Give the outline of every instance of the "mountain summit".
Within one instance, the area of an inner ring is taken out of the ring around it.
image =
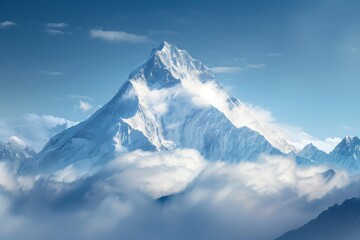
[[[327,163],[342,168],[349,170],[355,170],[359,171],[360,169],[360,139],[357,137],[353,137],[347,136],[341,141],[329,155],[328,158]]]
[[[289,151],[294,148],[271,130],[261,125],[256,115],[237,99],[229,95],[223,87],[216,81],[210,69],[197,60],[192,58],[188,52],[168,43],[164,42],[150,54],[145,63],[131,73],[128,80],[122,85],[118,92],[111,100],[88,119],[75,126],[64,131],[50,139],[40,153],[23,169],[51,172],[58,170],[70,165],[80,168],[90,168],[95,170],[109,160],[124,152],[136,150],[153,151],[172,150],[176,148],[196,148],[207,160],[221,160],[233,162],[256,159],[261,153],[278,154]]]

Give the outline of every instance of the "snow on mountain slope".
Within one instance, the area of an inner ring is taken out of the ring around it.
[[[33,157],[36,153],[19,138],[15,136],[10,136],[6,142],[0,142],[0,161],[5,161],[10,163],[13,167],[15,171],[17,170],[23,160]]]
[[[347,136],[341,141],[329,155],[326,161],[327,164],[331,165],[351,171],[359,171],[360,169],[360,139],[357,137],[351,137]]]
[[[295,149],[290,145],[273,130],[261,126],[261,114],[253,114],[253,110],[235,98],[230,96],[216,81],[210,70],[199,61],[192,58],[186,51],[178,49],[174,46],[164,42],[159,48],[154,50],[144,64],[130,74],[128,81],[124,83],[115,97],[87,120],[53,137],[33,160],[32,164],[23,167],[26,169],[34,169],[52,172],[72,164],[79,167],[95,169],[102,166],[105,162],[124,152],[138,149],[150,151],[172,150],[176,148],[195,148],[209,160],[225,160],[234,162],[244,160],[253,160],[262,153],[280,154],[279,149],[285,152]]]
[[[328,155],[324,152],[315,147],[314,145],[310,143],[311,144],[306,145],[302,150],[297,153],[297,157],[300,157],[308,159],[312,164],[320,164],[324,162],[327,159]]]

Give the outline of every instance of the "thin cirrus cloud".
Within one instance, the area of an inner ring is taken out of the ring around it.
[[[125,42],[134,43],[149,42],[150,40],[147,36],[134,34],[129,33],[121,31],[110,31],[99,29],[95,29],[95,28],[90,30],[90,35],[92,38],[96,38],[101,39],[108,42]]]
[[[53,29],[45,28],[44,31],[45,32],[51,35],[64,35],[64,32],[61,30],[57,29]]]
[[[249,69],[261,69],[266,67],[266,65],[264,64],[252,64],[248,63],[244,68],[240,67],[233,67],[223,66],[215,67],[211,68],[211,71],[214,73],[227,74],[231,74],[238,73],[244,70]]]
[[[211,68],[211,71],[214,73],[238,73],[242,71],[242,68],[240,67],[231,67],[222,66],[218,67],[215,67]]]
[[[64,29],[69,27],[68,23],[60,22],[58,23],[49,23],[45,24],[44,32],[49,34],[52,35],[63,35],[65,34]]]
[[[88,96],[80,95],[76,95],[70,94],[65,96],[68,98],[75,99],[81,99],[79,100],[84,99],[89,100],[93,100],[93,98]]]
[[[40,74],[46,75],[55,76],[63,75],[64,73],[56,71],[40,70],[35,71]]]
[[[45,26],[48,28],[65,28],[69,26],[67,23],[61,22],[59,23],[47,23]]]
[[[250,69],[261,69],[266,67],[266,65],[264,64],[247,64],[247,66],[246,67]]]
[[[0,28],[3,29],[9,28],[17,25],[17,23],[10,21],[4,21],[0,23]]]
[[[269,57],[280,57],[284,55],[279,53],[273,52],[269,53],[266,55]]]

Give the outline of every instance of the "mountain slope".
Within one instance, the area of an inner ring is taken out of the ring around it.
[[[95,169],[119,154],[137,149],[148,151],[172,150],[176,148],[194,148],[198,150],[209,160],[224,160],[233,162],[256,159],[258,155],[265,153],[276,154],[282,154],[274,145],[285,151],[294,148],[281,138],[273,139],[274,134],[265,136],[251,127],[260,125],[255,116],[248,112],[243,104],[235,98],[230,96],[216,81],[210,70],[199,61],[194,59],[185,50],[180,50],[173,45],[164,42],[161,46],[153,51],[143,65],[131,73],[128,80],[123,85],[113,99],[100,109],[87,120],[53,137],[31,163],[23,168],[30,170],[52,172],[71,164],[75,165],[80,168],[88,168]],[[250,126],[246,127],[246,122],[251,122]]]
[[[336,204],[320,214],[316,219],[312,220],[308,223],[301,227],[295,230],[289,231],[282,236],[276,239],[279,240],[301,240],[305,239],[310,240],[356,240],[360,238],[360,199],[353,198],[345,201],[340,206]]]
[[[31,158],[36,154],[33,149],[28,146],[19,138],[15,136],[10,136],[6,142],[0,142],[0,161],[5,161],[10,163],[13,167],[15,171],[17,170],[23,161],[23,160]]]
[[[303,149],[296,154],[296,158],[298,163],[302,165],[320,164],[327,160],[328,155],[324,152],[315,147],[314,145],[310,143],[311,144],[306,145]]]
[[[327,164],[331,165],[350,171],[359,171],[360,169],[360,139],[357,137],[351,137],[347,136],[336,146],[334,150],[330,152],[328,157],[326,161]]]

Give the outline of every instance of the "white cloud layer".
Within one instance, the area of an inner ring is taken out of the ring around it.
[[[148,42],[149,40],[147,36],[133,34],[121,31],[110,31],[99,29],[91,29],[90,32],[90,36],[94,38],[98,38],[109,42],[128,42],[133,43]]]
[[[333,174],[322,174],[328,169],[321,167],[298,167],[292,159],[264,156],[257,162],[245,162],[238,164],[229,164],[222,162],[211,163],[204,160],[194,149],[179,149],[173,152],[146,152],[138,151],[126,154],[110,162],[98,173],[89,177],[73,175],[71,181],[62,182],[65,179],[18,177],[9,172],[4,164],[0,165],[0,219],[5,224],[0,230],[0,238],[5,239],[86,239],[177,239],[256,239],[260,240],[273,239],[283,233],[308,221],[332,204],[341,202],[345,199],[356,195],[359,184],[357,179],[351,179],[343,172]],[[159,200],[153,199],[170,194],[167,198]]]

